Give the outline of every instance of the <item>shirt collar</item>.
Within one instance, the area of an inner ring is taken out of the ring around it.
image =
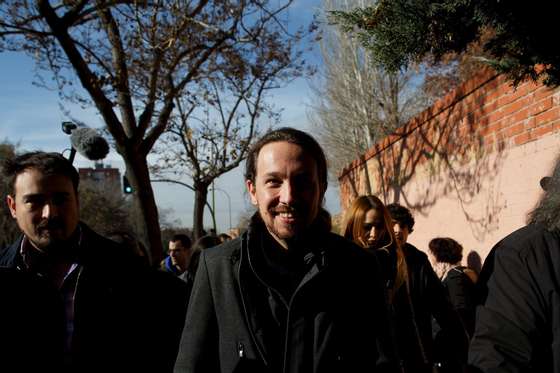
[[[39,250],[34,246],[26,235],[24,235],[20,245],[19,252],[24,267],[29,270],[33,268],[40,263],[47,261],[50,259],[47,254]],[[75,240],[75,244],[70,244],[73,252],[72,254],[76,254],[76,249],[82,246],[83,231],[80,225],[78,225],[75,232],[72,236],[71,240]],[[76,263],[75,255],[73,257],[69,262]]]

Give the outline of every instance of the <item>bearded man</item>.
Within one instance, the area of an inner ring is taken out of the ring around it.
[[[330,232],[330,215],[321,207],[327,186],[327,169],[325,155],[317,142],[304,132],[290,128],[281,128],[267,134],[254,144],[247,157],[245,175],[246,185],[251,201],[257,208],[246,232],[240,237],[202,252],[190,302],[175,372],[203,373],[262,372],[376,372],[388,363],[385,349],[388,335],[386,308],[375,257],[343,238]]]

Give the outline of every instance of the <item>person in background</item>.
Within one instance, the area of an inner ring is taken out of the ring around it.
[[[108,232],[105,236],[109,239],[123,246],[128,248],[137,258],[141,265],[149,266],[150,264],[149,258],[146,247],[130,233],[124,231],[119,230]]]
[[[160,267],[164,271],[172,273],[178,276],[183,275],[187,270],[189,266],[192,251],[191,248],[191,240],[186,234],[176,234],[169,240],[168,253],[169,255],[161,262]],[[188,278],[188,272],[183,278]]]
[[[459,243],[451,238],[445,237],[433,238],[429,243],[429,250],[434,257],[436,262],[440,267],[439,276],[445,288],[454,307],[458,312],[470,337],[474,330],[475,308],[475,284],[477,280],[477,276],[476,272],[466,267],[461,265],[463,248]]]
[[[387,341],[387,318],[382,285],[377,278],[378,270],[375,259],[350,242],[331,232],[330,215],[321,207],[327,186],[326,158],[319,144],[307,133],[291,128],[280,128],[266,134],[254,144],[248,154],[245,167],[245,180],[251,201],[257,208],[246,232],[236,239],[202,251],[188,312],[175,371],[192,373],[275,372],[305,373],[348,372],[378,372],[390,361],[383,351]]]
[[[241,233],[241,229],[237,228],[230,228],[228,234],[231,238],[232,239],[236,238],[240,236],[242,232]]]
[[[475,291],[475,284],[477,280],[477,274],[472,270],[461,265],[463,247],[456,241],[450,238],[439,238],[432,239],[429,243],[429,250],[435,259],[439,274],[450,300],[460,317],[464,327],[468,334],[469,338],[473,335],[475,319],[476,302]],[[456,346],[457,341],[444,330],[441,330],[437,324],[434,326],[435,334],[434,350],[436,360],[441,362],[443,367],[454,367],[454,362],[448,360]],[[453,372],[453,370],[448,369],[444,370]],[[459,368],[455,366],[455,371]]]
[[[479,282],[483,281],[479,298],[481,302],[477,309],[475,329],[469,352],[469,363],[474,372],[522,372],[547,373],[560,372],[560,287],[559,283],[560,275],[560,157],[556,162],[553,173],[543,189],[544,193],[536,207],[528,216],[528,224],[504,238],[493,247],[483,266]]]
[[[471,250],[468,254],[466,258],[466,266],[473,271],[474,271],[477,277],[477,281],[482,268],[482,260],[478,252],[474,250]]]
[[[193,251],[191,245],[191,239],[185,234],[174,234],[169,242],[168,251],[168,256],[160,264],[160,269],[164,272],[172,274],[183,281],[187,285],[186,296],[187,298],[185,304],[188,304],[194,282],[194,278],[196,267],[192,266],[192,255]]]
[[[191,260],[190,261],[188,271],[194,277],[198,268],[199,260],[201,252],[209,248],[220,245],[222,243],[218,237],[209,235],[207,235],[199,238],[195,243],[192,248]]]
[[[10,337],[10,333],[0,333],[0,340],[17,353],[13,356],[1,356],[0,365],[15,360],[18,365],[7,367],[1,371],[32,371],[29,365],[38,364],[47,350],[52,353],[42,370],[61,372],[99,372],[146,371],[171,372],[182,326],[181,317],[187,307],[180,307],[184,299],[182,292],[166,294],[167,282],[162,287],[152,281],[154,271],[140,262],[131,249],[96,234],[80,220],[78,191],[79,174],[69,161],[58,153],[30,152],[7,159],[3,165],[3,173],[11,188],[6,198],[11,215],[15,219],[22,234],[15,242],[0,253],[0,263],[18,290],[18,294],[8,293],[15,288],[0,288],[2,300],[18,297],[26,301],[9,305],[16,317],[2,320],[20,331],[16,340],[1,340]],[[157,302],[162,294],[177,302],[180,308],[167,309],[167,303]],[[46,328],[53,328],[53,339],[40,347],[35,344],[44,340]],[[28,328],[47,315],[45,328]],[[156,317],[171,312],[172,316],[165,320],[166,328],[161,328],[161,321]],[[169,279],[180,288],[184,288],[182,282],[175,278]],[[36,304],[30,316],[29,309],[21,308]]]
[[[218,239],[219,238],[221,243],[223,243],[232,239],[232,237],[225,233],[222,233],[218,235]]]

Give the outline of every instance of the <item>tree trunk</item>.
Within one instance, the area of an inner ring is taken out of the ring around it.
[[[127,176],[132,187],[133,187],[135,196],[141,217],[140,222],[141,231],[148,243],[151,256],[151,261],[153,265],[158,264],[163,258],[163,251],[157,206],[155,202],[154,194],[150,180],[148,167],[146,158],[138,155],[129,156],[128,154],[123,156],[126,162]]]
[[[207,198],[208,188],[208,184],[197,182],[194,183],[195,195],[195,199],[193,215],[193,232],[195,240],[203,236],[204,222],[204,209],[206,204]]]
[[[366,161],[365,156],[361,155],[360,157],[360,161],[362,165],[363,172],[365,181],[365,194],[368,195],[373,195],[371,181],[367,164],[367,159]]]
[[[402,186],[398,184],[394,185],[393,184],[392,190],[393,188],[393,202],[391,203],[400,203],[402,188]]]

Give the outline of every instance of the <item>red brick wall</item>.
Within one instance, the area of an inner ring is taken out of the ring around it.
[[[541,174],[549,171],[553,151],[550,138],[560,139],[560,92],[532,82],[524,82],[514,89],[504,76],[497,75],[489,70],[485,70],[438,101],[432,106],[414,118],[392,135],[382,140],[341,172],[339,177],[341,205],[344,211],[356,196],[365,193],[368,178],[373,192],[388,203],[396,201],[409,207],[424,218],[437,218],[439,199],[445,196],[449,199],[455,192],[460,200],[458,208],[466,210],[463,192],[471,199],[479,198],[491,188],[497,188],[502,173],[517,165],[528,167],[538,161]],[[545,158],[537,156],[539,145],[547,137],[548,152]],[[429,185],[441,185],[441,194],[431,193]],[[532,197],[522,208],[534,203],[536,190],[531,189]],[[508,206],[508,195],[495,197]],[[503,225],[493,230],[503,232],[513,227]],[[470,241],[488,244],[487,237],[483,239],[476,238]],[[520,216],[527,211],[512,212]],[[431,235],[442,235],[437,232],[430,232]],[[482,214],[477,221],[485,219]],[[524,159],[521,163],[514,159]],[[369,172],[366,179],[365,168]],[[501,186],[496,193],[501,193]]]

